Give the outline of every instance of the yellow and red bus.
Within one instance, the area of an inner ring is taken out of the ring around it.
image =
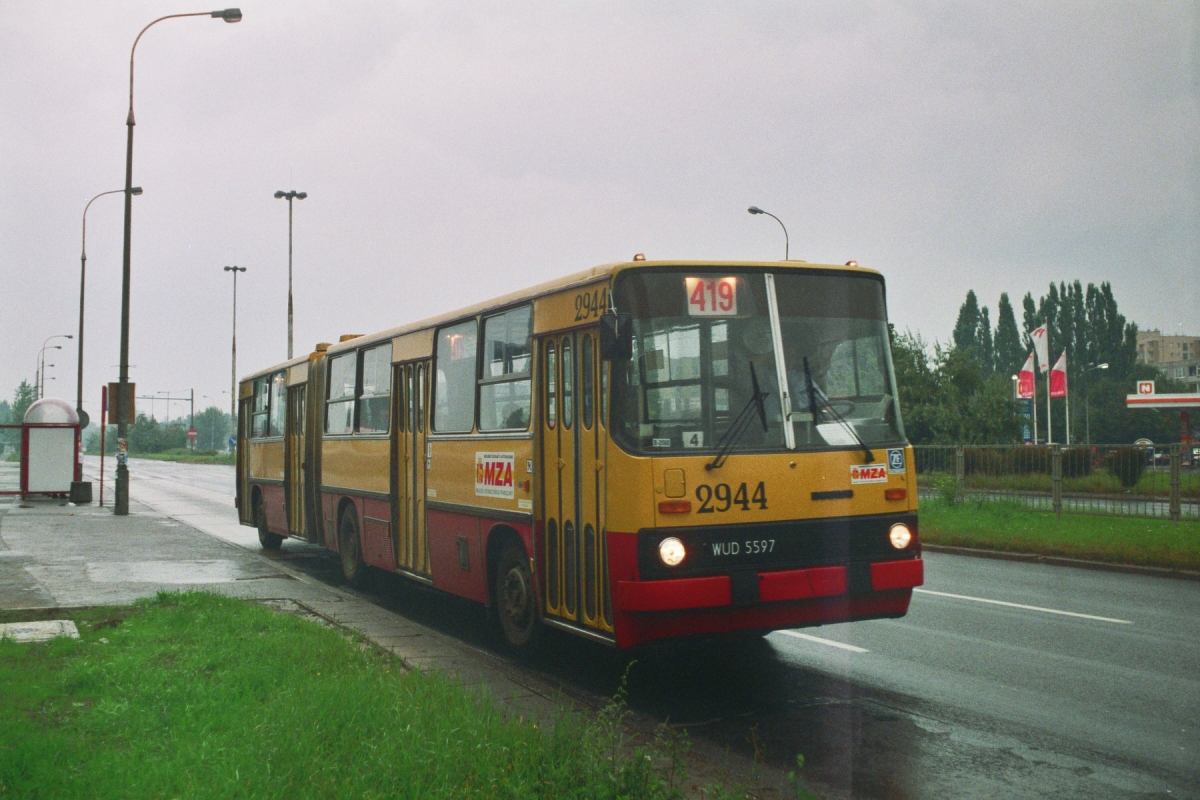
[[[529,646],[547,625],[621,647],[674,637],[750,632],[904,615],[923,574],[918,537],[915,469],[902,424],[891,360],[883,276],[868,269],[794,262],[633,261],[604,265],[447,314],[369,335],[353,335],[242,379],[239,392],[237,499],[241,523],[257,526],[263,547],[274,548],[290,536],[338,551],[346,580],[355,585],[374,567],[490,606],[511,646]]]

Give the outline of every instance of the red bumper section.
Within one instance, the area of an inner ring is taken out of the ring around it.
[[[916,559],[871,563],[871,593],[849,595],[846,567],[822,567],[799,570],[759,573],[759,604],[746,608],[732,608],[732,584],[728,575],[653,581],[617,581],[615,602],[621,619],[617,626],[619,646],[628,646],[649,640],[686,634],[726,632],[741,629],[793,627],[907,613],[912,588],[923,584],[923,560]]]

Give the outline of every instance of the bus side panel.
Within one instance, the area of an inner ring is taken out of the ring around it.
[[[354,498],[360,515],[359,520],[363,558],[368,565],[395,572],[395,556],[392,545],[390,520],[391,506],[389,501],[370,498]]]
[[[339,551],[337,528],[338,521],[337,514],[339,503],[342,495],[334,492],[320,491],[321,518],[324,529],[324,541],[327,548],[335,552]]]
[[[284,485],[275,484],[261,484],[259,488],[261,492],[264,511],[269,532],[287,537],[288,533]]]
[[[426,514],[430,563],[433,583],[436,588],[486,604],[488,600],[486,566],[480,545],[480,516],[429,509]]]

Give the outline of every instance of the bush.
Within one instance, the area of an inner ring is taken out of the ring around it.
[[[960,500],[958,488],[958,479],[952,474],[946,474],[936,479],[935,484],[938,497],[944,503],[949,506],[957,506]]]
[[[1092,453],[1090,448],[1070,448],[1062,450],[1062,478],[1073,478],[1086,477],[1092,473]]]
[[[1142,449],[1131,447],[1122,447],[1111,450],[1106,457],[1106,468],[1116,476],[1124,488],[1131,488],[1137,485],[1146,466],[1146,454]]]

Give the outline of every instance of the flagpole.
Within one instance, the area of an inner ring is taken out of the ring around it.
[[[1066,418],[1066,445],[1070,447],[1071,441],[1069,393],[1069,384],[1066,379],[1066,373],[1064,370],[1064,398]]]
[[[1032,443],[1036,446],[1038,442],[1038,422],[1036,396],[1036,376],[1037,366],[1035,362],[1032,373],[1033,377],[1033,391],[1031,405],[1033,412],[1034,435]]]

